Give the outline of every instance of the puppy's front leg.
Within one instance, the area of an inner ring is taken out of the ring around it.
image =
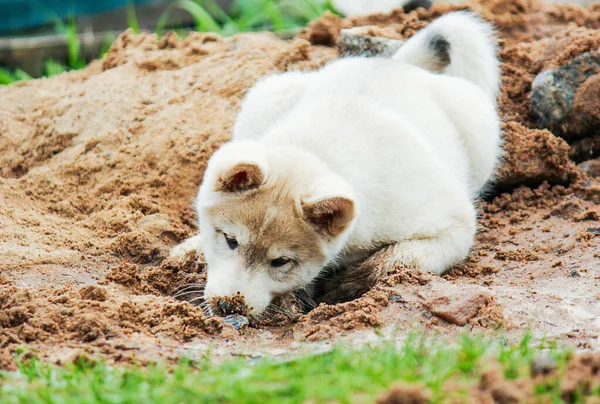
[[[181,243],[177,245],[172,249],[170,253],[170,257],[178,259],[183,260],[188,253],[194,251],[199,256],[204,253],[201,244],[200,235],[196,235],[185,240]]]

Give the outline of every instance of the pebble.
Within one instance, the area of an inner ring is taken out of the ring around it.
[[[233,315],[228,315],[223,319],[223,323],[226,324],[231,325],[234,329],[239,330],[249,325],[249,321],[247,317],[242,315],[236,314],[231,314]]]
[[[587,173],[587,175],[591,177],[600,178],[600,159],[594,159],[596,160],[592,160],[586,161],[578,165],[579,168],[586,173]]]
[[[556,360],[548,356],[539,356],[533,359],[531,363],[531,368],[532,376],[543,375],[547,375],[557,368]]]
[[[373,57],[375,56],[390,57],[401,47],[404,42],[400,40],[385,37],[368,35],[373,28],[367,25],[363,27],[356,27],[348,29],[342,29],[339,34],[337,46],[339,54],[343,56],[352,56]]]
[[[537,75],[532,85],[531,100],[531,106],[532,112],[539,125],[568,140],[586,136],[600,121],[600,116],[597,112],[598,89],[600,85],[600,49],[582,54],[562,66],[546,70]]]

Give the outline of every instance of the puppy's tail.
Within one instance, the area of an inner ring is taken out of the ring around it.
[[[414,35],[397,52],[392,58],[435,72],[463,78],[479,86],[495,102],[496,96],[499,90],[500,73],[496,41],[492,25],[482,20],[474,13],[465,11],[459,11],[442,16]]]

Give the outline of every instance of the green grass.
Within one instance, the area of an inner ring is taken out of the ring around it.
[[[15,70],[14,72],[4,68],[0,67],[0,85],[10,84],[17,81],[31,79],[31,77],[25,72],[19,69]]]
[[[168,5],[157,21],[156,33],[160,36],[168,29],[178,31],[178,26],[170,20],[173,11],[180,9],[189,13],[194,18],[194,30],[201,32],[213,32],[226,36],[242,32],[255,31],[272,31],[284,34],[293,34],[312,20],[319,17],[327,10],[336,12],[330,2],[321,3],[315,0],[236,0],[228,13],[221,9],[214,0],[178,0]],[[77,33],[75,18],[71,17],[64,22],[55,16],[55,31],[64,36],[67,49],[68,60],[62,61],[48,60],[44,62],[44,76],[48,77],[68,71],[81,69],[87,65],[87,61],[82,57],[81,46]],[[0,67],[0,85],[10,84],[17,81],[32,79],[22,70],[11,71]],[[136,34],[141,31],[136,14],[134,2],[129,2],[125,10],[128,25]],[[99,57],[103,57],[107,51],[114,38],[106,38],[101,50]]]
[[[61,368],[43,363],[36,359],[20,360],[18,372],[0,372],[0,403],[153,403],[216,402],[248,403],[357,402],[371,402],[395,383],[417,384],[429,390],[433,402],[442,402],[451,397],[459,399],[466,397],[468,388],[478,386],[480,374],[487,368],[491,357],[501,365],[507,379],[530,378],[531,360],[542,352],[556,360],[558,377],[535,388],[535,395],[546,402],[561,402],[558,385],[570,353],[553,346],[532,346],[528,337],[515,346],[501,341],[469,336],[458,337],[455,344],[441,344],[413,336],[399,349],[388,343],[352,351],[338,348],[329,353],[279,363],[266,359],[253,364],[243,360],[233,360],[221,365],[213,365],[206,359],[195,361],[186,360],[171,368],[158,364],[142,367],[112,367],[102,363],[80,360]],[[447,390],[450,379],[453,387],[450,396]]]

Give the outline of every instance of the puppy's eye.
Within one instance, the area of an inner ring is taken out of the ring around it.
[[[290,259],[284,258],[285,257],[280,257],[271,261],[271,266],[275,268],[283,267],[284,266],[290,262]]]
[[[231,250],[235,250],[238,246],[238,242],[235,238],[231,237],[226,234],[224,234],[225,239],[228,245]]]

